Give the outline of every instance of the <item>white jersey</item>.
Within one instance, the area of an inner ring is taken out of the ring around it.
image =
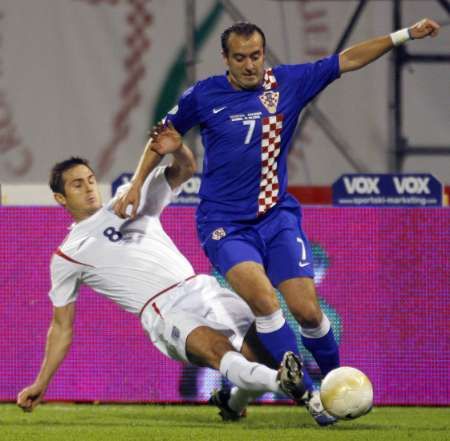
[[[163,208],[169,204],[175,192],[171,190],[165,176],[165,167],[158,167],[147,178],[141,190],[141,201],[136,220],[124,220],[115,215],[112,208],[115,198],[92,216],[72,226],[68,236],[52,257],[51,266],[51,274],[52,286],[49,295],[54,306],[59,307],[66,305],[76,300],[79,286],[85,284],[122,306],[126,310],[138,315],[149,299],[160,292],[194,275],[194,270],[189,262],[180,252],[161,226],[159,216]],[[118,192],[125,189],[121,187]]]

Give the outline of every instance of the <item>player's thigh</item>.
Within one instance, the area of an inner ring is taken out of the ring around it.
[[[255,320],[255,317],[247,303],[237,294],[226,287],[222,287],[214,277],[205,275],[200,275],[185,283],[183,287],[185,294],[180,302],[177,303],[177,308],[195,315],[199,315],[206,325],[211,328],[220,332],[227,337],[236,351],[240,351],[245,337]]]
[[[186,350],[186,342],[189,335],[193,330],[201,326],[205,326],[208,324],[200,316],[179,310],[164,311],[158,315],[150,308],[146,308],[141,318],[142,325],[147,332],[154,346],[161,352],[170,358],[181,361],[190,362]]]
[[[166,313],[162,316],[153,320],[149,332],[152,343],[156,346],[158,350],[172,359],[186,362],[190,362],[199,366],[206,366],[214,368],[218,368],[222,357],[227,351],[235,350],[230,340],[235,336],[234,330],[230,329],[226,326],[222,326],[215,324],[221,330],[211,328],[209,320],[199,314],[184,310],[178,309],[174,309],[170,313]],[[145,327],[145,318],[143,321]]]
[[[200,366],[205,366],[218,369],[220,364],[220,360],[226,352],[235,350],[229,339],[233,333],[230,331],[225,335],[226,328],[223,332],[210,327],[207,319],[188,311],[178,310],[174,310],[153,324],[150,334],[153,344],[163,353],[169,357],[176,360],[187,362]]]
[[[249,305],[253,312],[257,316],[262,316],[271,314],[281,307],[280,306],[273,287],[265,272],[264,268],[260,263],[248,262],[242,262],[232,267],[226,274],[226,278],[232,287]]]

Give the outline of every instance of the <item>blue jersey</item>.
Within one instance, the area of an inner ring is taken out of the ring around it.
[[[168,113],[167,118],[182,135],[194,126],[199,126],[203,144],[205,149],[202,181],[199,194],[201,199],[197,214],[198,223],[226,220],[231,221],[245,221],[259,218],[275,206],[294,206],[298,203],[287,194],[287,158],[290,144],[301,110],[322,90],[340,75],[338,56],[334,55],[313,63],[294,65],[282,65],[266,70],[263,83],[259,88],[252,90],[235,90],[224,75],[210,77],[197,83],[183,94],[177,106]]]

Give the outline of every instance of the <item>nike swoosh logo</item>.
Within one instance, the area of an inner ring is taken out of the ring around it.
[[[311,262],[299,262],[299,266],[301,267],[305,267],[311,264],[309,263]]]
[[[222,106],[224,107],[214,108],[213,109],[213,113],[216,114],[220,112],[226,108],[226,106]]]

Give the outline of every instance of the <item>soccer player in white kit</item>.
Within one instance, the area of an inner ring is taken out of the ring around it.
[[[239,419],[248,401],[263,392],[281,392],[295,399],[303,395],[301,363],[292,352],[286,354],[278,371],[254,361],[258,355],[245,339],[254,321],[254,317],[248,305],[234,293],[220,286],[213,276],[196,275],[191,265],[164,231],[158,217],[182,183],[192,176],[196,164],[189,150],[181,144],[171,165],[157,168],[149,175],[142,189],[141,203],[133,220],[124,220],[116,216],[112,208],[115,198],[103,206],[94,173],[85,159],[71,158],[55,165],[52,171],[50,182],[56,201],[70,212],[75,221],[67,237],[54,254],[51,263],[52,286],[49,295],[53,305],[53,318],[50,325],[44,359],[35,382],[18,393],[17,404],[26,411],[31,411],[41,401],[52,378],[68,352],[72,339],[75,305],[80,284],[85,284],[140,318],[143,327],[156,347],[169,358],[217,369],[235,385],[228,395],[213,395],[213,403],[219,406],[223,419]],[[161,129],[161,133],[153,133],[161,140],[177,141],[170,138],[171,129]]]

